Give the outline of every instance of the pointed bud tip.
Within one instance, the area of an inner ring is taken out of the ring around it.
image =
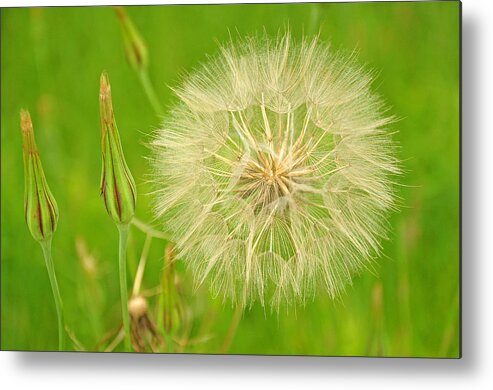
[[[103,71],[100,78],[100,94],[102,98],[108,97],[111,93],[111,89],[109,81],[109,77],[106,71]]]
[[[21,130],[24,132],[28,132],[32,131],[32,122],[31,117],[29,111],[25,110],[26,109],[21,109],[20,114],[20,118]]]
[[[37,149],[34,137],[34,133],[33,128],[31,117],[29,111],[21,108],[20,115],[20,122],[22,137],[22,142],[23,152],[28,154],[37,153]]]
[[[99,95],[101,119],[106,125],[101,128],[103,135],[107,130],[106,126],[114,122],[112,105],[111,90],[108,73],[106,71],[102,71],[100,78],[100,95]]]

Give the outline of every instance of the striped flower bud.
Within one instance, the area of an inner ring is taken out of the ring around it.
[[[101,191],[107,212],[114,221],[118,224],[128,224],[134,216],[136,201],[136,192],[135,183],[133,178],[126,163],[115,120],[113,111],[110,86],[108,76],[104,71],[100,80],[100,105],[101,127],[102,163]]]
[[[24,196],[25,214],[26,223],[34,239],[39,242],[42,242],[50,240],[57,227],[58,217],[58,209],[57,204],[49,188],[45,177],[37,147],[35,141],[32,123],[30,115],[28,111],[22,110],[20,114],[20,118],[22,134],[25,181],[25,192]]]
[[[125,53],[127,59],[131,66],[137,71],[142,71],[147,67],[148,59],[147,49],[143,39],[137,30],[123,7],[119,6],[114,7],[114,8],[120,22],[123,36]]]

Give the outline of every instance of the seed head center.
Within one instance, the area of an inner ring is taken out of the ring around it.
[[[290,174],[293,168],[289,162],[288,158],[280,158],[278,154],[273,151],[259,151],[249,160],[241,177],[239,191],[253,202],[256,209],[269,204],[279,198],[291,195],[294,191],[296,184],[295,177]]]

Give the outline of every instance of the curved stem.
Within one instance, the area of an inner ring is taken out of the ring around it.
[[[53,294],[56,308],[58,324],[58,347],[59,351],[64,351],[64,329],[63,308],[61,296],[59,290],[52,258],[51,249],[51,239],[47,241],[40,242],[43,252],[48,273]]]
[[[169,241],[170,240],[168,236],[165,233],[155,229],[151,226],[140,220],[134,217],[131,223],[140,230],[150,236],[154,238],[158,238]]]
[[[138,72],[139,78],[145,93],[154,110],[157,115],[161,116],[163,112],[159,100],[151,83],[149,77],[147,70],[144,69]]]
[[[129,225],[127,224],[125,225],[118,225],[119,235],[119,269],[120,285],[120,289],[122,312],[122,318],[124,329],[125,351],[131,351],[130,327],[128,307],[128,294],[127,290],[126,269],[126,251],[128,235]]]

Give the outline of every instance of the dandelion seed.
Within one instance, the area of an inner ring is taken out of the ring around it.
[[[287,35],[274,39],[253,37],[221,49],[221,54],[190,75],[175,91],[181,101],[169,115],[152,143],[154,152],[155,210],[176,243],[177,256],[187,262],[198,284],[208,280],[213,293],[238,303],[252,303],[257,300],[274,307],[297,300],[306,301],[321,285],[331,297],[336,297],[351,280],[355,273],[367,267],[380,252],[380,242],[385,236],[388,212],[394,204],[392,176],[400,173],[398,160],[394,156],[394,145],[386,127],[394,118],[386,116],[384,102],[371,91],[372,76],[356,63],[354,56],[337,53],[317,39],[295,42]]]

